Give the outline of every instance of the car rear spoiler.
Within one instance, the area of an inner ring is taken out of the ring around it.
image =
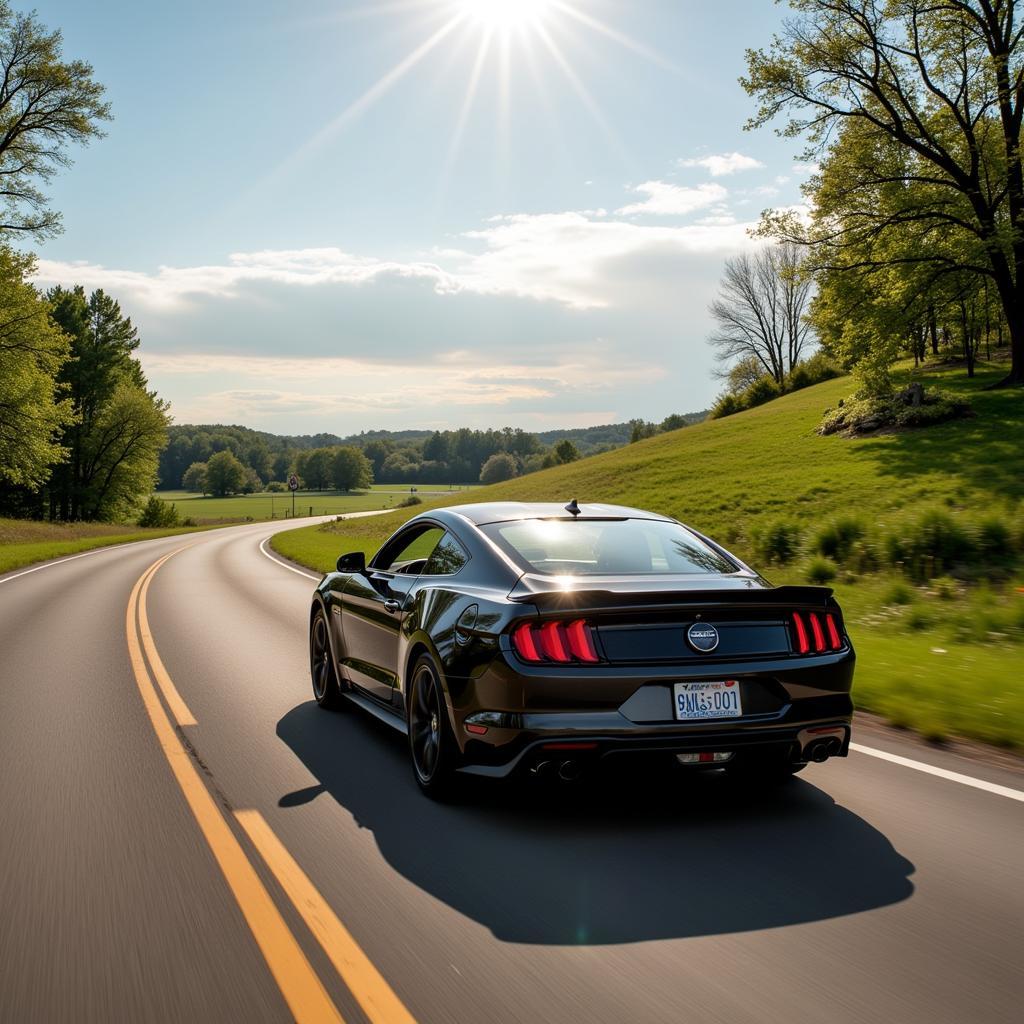
[[[745,606],[826,609],[833,592],[832,588],[815,586],[758,586],[751,580],[721,579],[718,586],[669,589],[664,589],[664,582],[626,580],[596,586],[590,581],[560,586],[547,579],[523,576],[508,595],[508,600],[519,603],[530,603],[545,611],[561,608],[580,610],[642,605],[651,608],[670,608],[685,605],[741,607]]]

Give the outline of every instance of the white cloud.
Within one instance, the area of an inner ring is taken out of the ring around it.
[[[728,193],[724,187],[716,184],[704,184],[694,187],[683,187],[660,181],[649,181],[634,187],[633,192],[649,197],[641,202],[630,204],[619,209],[617,213],[621,215],[649,214],[667,216],[683,216],[722,201],[727,197]]]
[[[299,250],[271,250],[231,254],[226,264],[178,268],[161,266],[154,274],[105,267],[87,262],[65,262],[42,259],[38,261],[36,279],[43,284],[81,284],[88,289],[102,288],[120,297],[127,296],[148,307],[165,308],[196,297],[236,297],[243,282],[259,282],[303,286],[331,284],[361,285],[383,276],[429,279],[440,292],[457,290],[458,286],[436,263],[386,261],[350,255],[337,248],[315,248]]]
[[[743,171],[763,168],[765,166],[761,161],[737,152],[712,155],[704,157],[678,160],[678,165],[685,168],[700,167],[704,168],[714,177],[727,176]]]
[[[820,164],[813,162],[804,162],[798,161],[793,164],[794,173],[804,176],[810,176],[820,173]]]
[[[226,264],[162,268],[151,274],[88,263],[40,260],[36,277],[39,284],[83,284],[87,289],[102,288],[115,295],[130,310],[140,305],[157,313],[193,305],[201,300],[246,298],[247,303],[265,301],[269,284],[291,288],[359,288],[386,281],[420,281],[442,296],[463,293],[516,296],[555,302],[577,309],[602,308],[613,304],[619,274],[609,270],[610,265],[646,256],[676,257],[698,253],[732,253],[748,245],[745,225],[726,218],[726,211],[717,207],[727,192],[713,183],[693,190],[650,182],[637,188],[651,197],[645,202],[624,208],[623,212],[689,212],[711,206],[716,216],[701,224],[670,226],[641,225],[607,217],[604,210],[491,217],[486,227],[464,233],[464,238],[479,244],[476,252],[459,249],[437,250],[434,262],[383,260],[352,255],[336,248],[273,250],[232,254]]]

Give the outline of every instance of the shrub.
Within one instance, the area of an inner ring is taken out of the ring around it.
[[[813,584],[823,585],[835,579],[837,574],[837,566],[832,560],[818,556],[812,559],[807,568],[806,575],[809,582]]]
[[[791,561],[798,551],[800,540],[800,527],[795,523],[780,520],[768,524],[756,532],[753,538],[755,550],[760,558],[767,561],[785,564]]]
[[[708,419],[713,419],[722,418],[734,414],[743,410],[743,405],[735,395],[728,393],[724,393],[715,400],[708,414]]]
[[[844,401],[835,409],[827,409],[817,431],[823,435],[838,433],[848,436],[867,434],[883,429],[921,427],[973,415],[970,403],[964,398],[936,390],[925,392],[920,405],[914,405],[909,390],[882,397],[857,397]]]
[[[780,396],[781,390],[776,381],[768,374],[755,381],[740,393],[739,399],[743,408],[753,408]]]
[[[1014,544],[1010,528],[1002,518],[995,516],[987,516],[978,523],[976,534],[976,541],[979,558],[984,563],[997,563],[1011,559],[1014,554]]]
[[[179,524],[176,507],[173,503],[169,504],[154,495],[149,498],[138,520],[138,526],[146,528],[166,528],[173,527]]]
[[[518,475],[518,466],[513,455],[505,452],[499,452],[490,456],[482,466],[479,478],[482,484],[491,484],[511,479]]]
[[[282,481],[273,480],[267,483],[265,490],[272,493],[280,493],[288,491],[288,484]]]
[[[840,563],[845,564],[852,551],[854,544],[865,535],[865,527],[861,521],[852,517],[840,517],[820,529],[813,543],[813,548],[817,553]]]
[[[799,390],[843,375],[842,369],[838,366],[821,350],[802,362],[796,365],[786,377],[786,391],[792,391]]]
[[[396,504],[396,508],[410,507],[422,504],[422,499],[414,494],[412,494]]]
[[[905,527],[901,533],[891,533],[886,540],[887,556],[893,565],[900,565],[914,579],[923,580],[949,573],[952,569],[970,563],[976,549],[969,534],[949,513],[938,508],[923,513],[918,520]]]
[[[883,600],[886,605],[891,605],[904,606],[912,603],[914,599],[914,594],[911,588],[901,582],[895,582],[888,590]]]

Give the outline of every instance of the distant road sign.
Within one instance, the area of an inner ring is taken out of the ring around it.
[[[290,474],[288,481],[288,486],[291,491],[296,491],[299,487],[299,482],[298,477],[294,474]]]

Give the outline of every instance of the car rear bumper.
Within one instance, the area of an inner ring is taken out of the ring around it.
[[[617,669],[591,679],[573,679],[579,706],[566,710],[566,676],[546,679],[498,659],[479,679],[451,681],[452,719],[462,752],[462,772],[498,778],[532,770],[545,761],[573,759],[611,764],[632,755],[667,755],[691,752],[759,752],[793,764],[813,760],[827,748],[827,756],[847,755],[853,709],[851,692],[855,656],[851,652],[772,662],[707,665],[698,675],[692,666],[647,668],[640,674],[626,674]],[[673,716],[672,682],[694,677],[738,679],[742,688],[744,714],[740,718],[703,721],[676,721]],[[479,722],[488,722],[481,735]]]
[[[847,756],[851,732],[851,715],[833,716],[810,722],[718,725],[714,728],[689,728],[669,727],[639,730],[635,727],[595,729],[596,722],[577,722],[578,728],[567,728],[566,716],[558,715],[560,722],[543,725],[533,720],[542,716],[530,716],[529,730],[523,730],[512,742],[489,748],[476,740],[470,741],[464,753],[463,773],[501,779],[518,772],[531,773],[550,762],[576,761],[587,764],[612,763],[629,756],[673,755],[690,752],[740,753],[753,751],[775,755],[780,763],[802,763],[816,758],[813,745],[835,740],[827,756]],[[506,758],[496,762],[493,756],[500,751]]]

